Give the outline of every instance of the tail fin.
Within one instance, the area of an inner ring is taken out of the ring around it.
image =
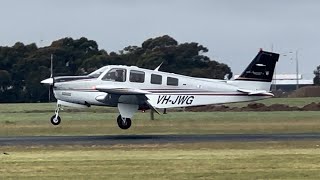
[[[245,70],[236,80],[250,81],[254,81],[271,82],[273,76],[276,63],[277,62],[279,58],[279,54],[263,51],[261,50],[249,65]]]
[[[269,91],[271,86],[271,82],[274,74],[275,66],[279,58],[279,54],[260,50],[260,51],[257,55],[241,75],[231,83],[236,85],[240,88],[251,90],[255,90],[253,91],[260,90]]]

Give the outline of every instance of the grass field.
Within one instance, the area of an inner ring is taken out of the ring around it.
[[[94,146],[12,146],[8,147],[0,145],[0,179],[247,179],[320,179],[320,140],[318,141],[292,141],[274,142],[270,141],[256,142],[217,142],[174,144],[155,144]],[[63,121],[60,126],[55,127],[50,124],[49,119],[53,113],[54,104],[0,104],[0,136],[49,135],[95,135],[118,134],[202,134],[255,133],[279,133],[320,132],[320,111],[259,112],[170,112],[166,115],[156,115],[156,120],[149,120],[149,113],[137,113],[134,117],[132,128],[126,131],[118,129],[115,119],[118,114],[116,108],[104,108],[98,107],[87,109],[82,111],[66,109],[61,114]],[[301,107],[312,102],[318,102],[320,99],[307,98],[275,99],[260,101],[266,104],[278,103]],[[246,103],[232,105],[245,107]]]
[[[118,114],[114,113],[73,112],[61,113],[62,121],[61,125],[57,126],[53,126],[49,121],[52,113],[0,113],[0,136],[42,135],[85,135],[120,134],[199,134],[232,133],[275,133],[320,132],[320,111],[314,111],[302,112],[300,111],[292,112],[200,112],[171,112],[165,115],[156,115],[156,120],[149,120],[149,113],[137,113],[134,117],[133,124],[131,128],[127,130],[123,130],[119,129],[115,121]]]
[[[150,145],[123,145],[95,147],[70,146],[56,147],[4,147],[1,149],[10,155],[0,155],[0,179],[110,179],[246,179],[320,179],[320,153],[319,142],[308,141],[306,142],[276,142],[214,143]]]
[[[86,109],[74,110],[66,108],[60,115],[62,118],[62,124],[58,126],[52,126],[49,120],[52,115],[55,107],[55,103],[42,103],[40,104],[0,104],[0,136],[42,135],[88,135],[111,134],[184,134],[229,133],[279,133],[283,132],[287,133],[308,132],[320,132],[320,111],[312,111],[302,112],[298,111],[284,112],[188,112],[170,112],[165,115],[156,115],[156,120],[151,121],[148,112],[144,113],[138,112],[134,117],[132,128],[125,131],[119,129],[116,124],[115,120],[118,115],[116,108],[100,107],[95,107]],[[320,101],[320,98],[273,98],[267,100],[259,101],[266,104],[281,103],[285,102],[290,105],[299,106],[303,106],[312,102]],[[245,105],[245,103],[241,103],[236,106]]]
[[[310,97],[306,98],[271,98],[259,101],[256,102],[261,103],[262,103],[269,106],[269,105],[276,104],[285,104],[291,106],[303,107],[305,105],[309,104],[313,102],[318,103],[320,102],[320,97]],[[246,105],[252,102],[245,102],[243,103],[239,103],[227,104],[228,106],[235,107],[241,107],[248,106]]]

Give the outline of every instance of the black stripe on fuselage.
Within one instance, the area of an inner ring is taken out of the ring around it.
[[[61,76],[63,77],[58,77],[54,78],[55,82],[55,83],[64,82],[69,82],[79,80],[89,80],[96,79],[96,78],[88,76],[69,76],[71,77],[65,76],[66,77]]]
[[[153,92],[149,91],[149,92],[153,93],[149,95],[191,95],[208,96],[249,96],[248,94],[244,93],[228,92],[223,92],[205,91],[193,91],[195,92],[190,91],[186,92],[185,90],[184,92],[178,91],[171,91],[173,92],[164,91],[160,92],[162,91]],[[64,91],[62,90],[70,91],[87,92],[100,92],[100,91],[92,89],[57,89],[55,90]],[[265,94],[257,94],[253,95],[249,95],[251,96],[253,97],[256,96],[271,96],[273,95]]]

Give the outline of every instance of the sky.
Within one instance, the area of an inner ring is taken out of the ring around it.
[[[303,74],[305,78],[313,78],[312,72],[320,63],[317,56],[320,49],[320,1],[314,0],[271,0],[265,1],[257,0],[134,0],[0,0],[0,15],[1,19],[0,34],[0,46],[12,46],[18,41],[27,44],[35,42],[39,47],[50,45],[52,41],[66,37],[78,38],[83,37],[96,41],[101,49],[105,49],[107,52],[118,51],[129,45],[136,45],[141,46],[142,42],[149,38],[152,38],[168,34],[180,43],[189,42],[196,42],[208,48],[209,52],[205,54],[213,59],[230,66],[234,74],[241,73],[261,48],[265,50],[277,52],[281,54],[276,73],[296,73],[296,51],[298,55],[299,73]]]

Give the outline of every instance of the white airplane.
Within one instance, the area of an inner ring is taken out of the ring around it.
[[[117,119],[118,126],[122,129],[128,129],[131,125],[131,118],[138,109],[144,110],[151,109],[159,113],[156,108],[171,108],[197,106],[237,102],[252,101],[273,97],[270,88],[275,66],[279,58],[279,54],[261,50],[241,75],[236,80],[223,80],[191,77],[165,72],[158,71],[160,66],[153,70],[145,69],[134,66],[111,65],[105,66],[85,76],[70,76],[52,77],[41,81],[41,83],[50,84],[53,88],[54,95],[57,100],[57,107],[55,113],[51,118],[52,125],[59,125],[61,121],[59,114],[60,106],[83,107],[89,107],[92,105],[117,107],[120,114]]]

